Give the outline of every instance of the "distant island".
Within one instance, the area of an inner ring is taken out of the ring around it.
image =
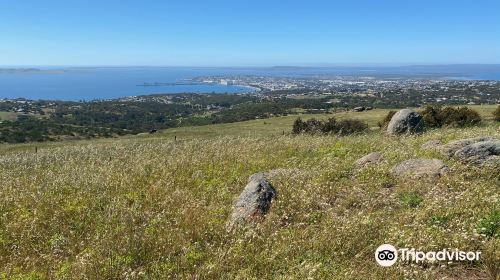
[[[0,74],[32,74],[34,73],[55,74],[67,72],[63,69],[49,69],[29,68],[0,68]]]

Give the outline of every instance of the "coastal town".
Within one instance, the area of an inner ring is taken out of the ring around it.
[[[260,76],[213,76],[209,77],[196,77],[192,82],[207,83],[217,83],[223,85],[235,85],[249,87],[248,93],[234,93],[235,96],[240,96],[254,100],[307,99],[320,99],[323,103],[341,107],[355,107],[361,100],[366,105],[378,107],[391,107],[390,103],[399,100],[405,100],[417,106],[432,104],[456,105],[496,104],[500,103],[500,82],[484,80],[462,80],[401,78],[393,79],[388,79],[369,77],[285,77]],[[62,103],[75,103],[71,106],[78,106],[79,102],[32,100],[21,98],[17,99],[0,99],[0,112],[22,115],[42,115],[49,113]],[[198,106],[194,100],[211,94],[199,94],[180,93],[178,94],[160,94],[132,96],[109,100],[95,100],[87,102],[154,102],[164,104],[180,104]],[[220,104],[207,104],[203,102],[204,109],[211,110],[221,109]],[[161,87],[157,87],[160,92]]]
[[[399,91],[403,93],[414,91],[427,92],[441,92],[445,95],[450,95],[435,100],[435,102],[441,102],[450,99],[458,99],[464,102],[464,98],[460,97],[460,92],[470,94],[491,96],[493,91],[499,90],[500,84],[498,81],[479,80],[433,79],[411,78],[396,78],[388,79],[372,77],[336,76],[313,77],[309,78],[291,77],[255,76],[214,76],[210,77],[198,77],[193,80],[204,83],[218,83],[224,85],[237,85],[250,87],[256,89],[257,92],[268,93],[285,91],[290,90],[309,90],[312,92],[327,94],[334,94],[338,93],[349,94],[370,94],[375,95],[390,91]],[[475,103],[476,97],[472,97],[471,102]]]

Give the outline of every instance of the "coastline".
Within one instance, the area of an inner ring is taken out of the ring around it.
[[[132,68],[74,68],[65,67],[55,68],[17,68],[18,73],[10,68],[0,68],[0,99],[12,99],[23,98],[31,100],[59,100],[63,101],[98,100],[107,100],[135,96],[158,94],[171,94],[194,93],[204,94],[217,93],[239,94],[254,93],[266,91],[273,87],[259,86],[251,81],[243,82],[238,79],[242,77],[267,77],[271,79],[282,78],[286,79],[296,77],[307,79],[319,75],[342,76],[339,69],[333,69],[329,71],[319,68],[293,69],[272,69],[268,68],[250,69],[204,68],[180,68],[176,67],[166,68],[144,68],[140,67]],[[460,71],[453,73],[446,71],[435,74],[451,81],[500,81],[500,72],[495,69],[483,72],[473,71],[469,73]],[[381,79],[388,76],[398,76],[402,79],[410,79],[423,71],[407,72],[400,70],[398,75],[394,69],[376,68],[377,76]],[[343,70],[350,71],[350,76],[356,76],[356,70],[362,71],[359,76],[366,73],[367,68],[357,69],[348,68]],[[432,73],[425,69],[428,76]],[[165,81],[160,83],[151,81]]]

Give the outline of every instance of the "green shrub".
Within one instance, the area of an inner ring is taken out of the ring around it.
[[[390,110],[392,111],[389,111],[387,115],[386,115],[382,121],[378,122],[378,126],[381,128],[387,128],[388,125],[392,118],[396,112],[397,111]]]
[[[342,120],[337,123],[337,127],[336,129],[334,128],[329,131],[342,135],[347,135],[359,133],[367,130],[369,126],[365,123],[361,121],[352,119],[344,119],[346,120]]]
[[[481,118],[478,112],[474,110],[467,107],[457,107],[459,108],[449,107],[441,108],[440,106],[432,105],[428,105],[420,113],[423,117],[426,127],[431,128],[437,128],[445,126],[454,127],[467,127],[476,125],[481,122]]]
[[[320,121],[316,119],[310,119],[306,121],[302,121],[302,119],[301,118],[297,118],[294,122],[292,130],[292,133],[296,134],[305,133],[312,134],[321,133],[323,129],[323,123]]]
[[[325,123],[323,123],[322,127],[322,131],[323,133],[327,133],[333,131],[337,131],[338,129],[339,123],[336,119],[332,117],[333,118],[329,118]]]
[[[443,115],[442,112],[442,108],[439,106],[428,105],[420,113],[423,117],[424,122],[426,127],[442,127],[444,123]]]
[[[478,225],[478,233],[486,235],[488,237],[500,237],[500,210],[496,209],[492,210],[487,216],[480,221]]]
[[[306,132],[312,134],[319,133],[323,130],[322,125],[323,127],[323,123],[319,120],[312,118],[314,119],[310,119],[305,122],[306,124]]]
[[[304,131],[306,128],[305,121],[304,123],[300,117],[296,119],[293,124],[292,131],[293,134],[298,134]]]
[[[303,119],[297,118],[294,122],[292,132],[294,134],[306,133],[311,134],[331,134],[348,135],[363,132],[368,129],[368,125],[362,122],[363,121],[349,119],[338,121],[333,117],[325,121],[321,121],[313,118],[306,121],[301,120]]]
[[[450,221],[450,217],[448,216],[444,216],[436,215],[434,216],[433,216],[429,219],[428,224],[431,226],[442,227],[446,225]]]
[[[494,119],[495,121],[499,121],[500,123],[500,104],[495,111],[493,113]]]
[[[402,204],[412,208],[415,208],[421,204],[422,201],[423,203],[423,198],[419,193],[413,192],[409,192],[411,193],[405,193],[400,196],[400,200]]]
[[[478,112],[472,109],[465,107],[451,108],[453,107],[448,107],[443,110],[444,125],[454,127],[465,127],[477,125],[481,122],[481,118]]]

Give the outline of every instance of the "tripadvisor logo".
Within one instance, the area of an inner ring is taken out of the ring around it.
[[[375,254],[375,259],[380,266],[387,267],[392,266],[399,259],[404,262],[411,262],[420,263],[426,261],[434,262],[437,261],[479,261],[481,253],[480,251],[462,251],[457,249],[453,250],[444,249],[439,251],[427,251],[429,252],[418,251],[413,248],[406,248],[396,249],[393,245],[387,244],[383,244],[376,249]]]
[[[380,246],[376,250],[375,254],[375,258],[378,264],[385,267],[392,266],[397,260],[397,251],[395,247],[389,244],[384,244]]]

